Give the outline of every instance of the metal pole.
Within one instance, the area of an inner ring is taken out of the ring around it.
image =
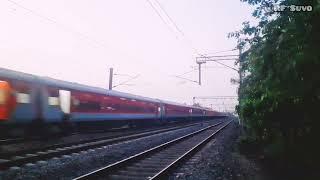
[[[241,55],[242,51],[240,46],[239,49],[239,86],[238,91],[239,105],[240,103],[240,93],[242,86],[242,69],[241,71],[242,63]],[[241,120],[239,116],[239,123],[241,127],[243,124],[242,120]]]
[[[109,81],[109,90],[112,90],[113,74],[113,68],[110,68]]]
[[[199,85],[201,85],[201,63],[197,63],[199,64]]]
[[[240,47],[239,50],[239,80],[240,78],[239,83],[239,90],[240,90],[242,83],[242,70],[241,72],[242,62],[241,55],[242,51]]]

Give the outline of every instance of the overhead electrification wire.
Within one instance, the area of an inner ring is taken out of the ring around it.
[[[155,0],[155,1],[162,11],[166,15],[169,20],[173,25],[175,27],[176,31],[173,31],[171,27],[165,20],[160,13],[156,8],[151,2],[152,1],[148,0],[147,1],[150,5],[152,8],[160,18],[170,31],[175,34],[176,38],[178,39],[176,34],[178,31],[185,40],[191,48],[197,55],[201,55],[198,51],[193,45],[191,41],[185,36],[185,34],[178,26],[170,16],[162,5],[158,0]],[[178,76],[172,76],[174,77],[184,79],[193,82],[197,82],[183,77],[180,77],[191,72],[195,71],[196,70],[192,70],[184,73]]]
[[[165,13],[169,20],[170,20],[177,30],[178,31],[181,33],[190,44],[191,48],[194,49],[195,52],[199,55],[203,57],[204,57],[204,55],[199,53],[197,49],[193,47],[192,42],[186,38],[183,32],[182,31],[173,20],[158,0],[155,0],[156,2],[164,13]],[[232,69],[237,71],[239,71],[234,68],[225,64],[220,62],[214,61],[215,62],[219,64]],[[210,54],[215,54],[219,53],[228,52],[236,50],[237,49],[232,49],[230,50],[220,51],[213,53]],[[221,57],[225,57],[232,56],[234,55],[228,55],[224,56],[219,56]],[[187,73],[181,74],[183,75],[189,73],[189,72],[185,72]],[[228,59],[229,60],[235,60],[233,59]],[[223,59],[223,60],[227,60],[227,59]],[[237,56],[236,54],[235,56]],[[193,71],[189,71],[191,72]]]
[[[200,54],[197,48],[194,47],[192,41],[186,37],[184,32],[183,32],[181,28],[179,28],[177,24],[169,14],[158,0],[153,0],[155,1],[156,1],[156,2],[160,8],[164,13],[170,21],[174,26],[176,30],[180,33],[185,40],[193,50],[196,54],[200,55]]]
[[[155,7],[150,0],[146,0],[152,8],[160,18],[165,25],[168,29],[169,31],[173,33],[176,39],[178,39],[178,37],[174,31],[167,23],[160,13]]]
[[[187,42],[189,47],[193,50],[195,54],[200,55],[198,50],[194,47],[191,41],[186,37],[184,32],[183,32],[181,28],[178,27],[177,22],[176,24],[164,8],[159,1],[156,1],[157,4],[160,9],[167,17],[173,26],[174,28],[175,26],[176,31],[173,30],[171,26],[167,23],[165,19],[161,14],[159,10],[154,6],[150,0],[147,0],[147,1],[150,5],[152,8],[160,18],[170,31],[175,35],[176,39],[180,40],[184,40],[182,39],[183,37],[186,43]],[[177,35],[177,33],[178,32],[182,35]],[[181,38],[177,38],[181,36],[182,38]]]
[[[132,77],[134,76],[127,74],[123,74],[115,73],[112,75],[119,76],[124,76],[128,77]]]
[[[141,75],[139,74],[129,79],[118,84],[113,86],[112,88],[118,87],[118,86],[126,84],[126,83],[131,81],[139,77]]]
[[[6,0],[9,2],[20,8],[25,10],[31,14],[40,18],[46,21],[56,25],[57,26],[80,37],[83,39],[86,39],[87,41],[92,43],[98,46],[109,49],[111,48],[107,46],[107,43],[103,42],[104,41],[94,39],[87,35],[87,34],[80,32],[77,31],[72,28],[65,25],[57,21],[52,18],[46,16],[31,9],[26,7],[23,5],[12,0]]]
[[[31,14],[40,18],[57,26],[80,37],[100,47],[110,49],[103,41],[97,40],[90,37],[86,34],[81,32],[76,31],[72,28],[60,23],[52,18],[50,18],[39,13],[31,9],[26,7],[23,5],[12,0],[6,0],[9,2],[20,8],[21,8],[25,10]],[[139,77],[140,75],[133,76],[127,75],[131,77],[131,78],[112,87],[116,87],[122,85],[133,85],[131,84],[127,84],[127,82],[128,82]],[[117,74],[120,75],[120,76],[125,74]]]
[[[207,57],[203,54],[200,54],[198,50],[198,49],[195,48],[192,43],[185,35],[183,32],[174,21],[170,16],[165,9],[158,0],[154,0],[158,5],[160,8],[168,18],[174,26],[178,32],[182,35],[189,44],[192,49],[193,49],[196,54],[202,57]],[[228,68],[230,68],[237,71],[236,69],[223,63],[217,61],[213,61]],[[230,49],[232,50],[219,51],[214,53],[210,53],[213,54],[225,52],[228,52],[236,50],[237,49]],[[157,10],[153,7],[157,13],[161,18],[164,22],[164,19]],[[150,4],[152,3],[148,0],[147,0]],[[228,57],[226,56],[220,56],[223,57]],[[186,74],[188,73],[190,72],[186,72]]]
[[[226,68],[228,67],[220,66],[203,66],[205,67],[200,67],[204,69],[209,69],[222,68]],[[194,70],[198,70],[198,66],[192,66],[190,67],[194,69]]]
[[[212,54],[216,54],[220,53],[229,52],[237,50],[236,48],[228,50],[214,52],[210,53],[205,53],[208,55]]]
[[[158,0],[154,0],[170,21],[174,26],[175,28],[189,44],[189,45],[197,55],[201,56],[202,58],[206,58],[208,57],[203,54],[199,53],[198,49],[194,47],[192,43],[185,35],[181,29],[177,25],[170,16]],[[171,27],[170,27],[160,13],[151,2],[152,1],[148,0],[147,1],[153,9],[161,19],[164,23],[170,30],[171,32],[175,33],[175,31],[172,31]],[[225,64],[218,61],[212,61],[223,66],[234,70],[238,72],[238,70],[230,66]],[[214,54],[219,53],[233,51],[237,49],[230,49],[232,50],[220,51],[210,54]],[[182,74],[183,75],[191,72],[195,70],[193,70]],[[178,76],[174,76],[176,77],[181,78],[184,78],[180,76],[182,75]]]
[[[229,68],[234,70],[238,72],[238,70],[230,66],[225,64],[218,61],[212,61],[214,62]]]
[[[205,57],[211,58],[215,58],[228,57],[237,57],[240,55],[221,55],[217,56],[207,56]]]
[[[186,74],[188,74],[197,70],[198,69],[194,69],[190,71],[188,71],[177,76],[182,76]]]
[[[154,1],[158,4],[160,8],[165,14],[177,30],[178,31],[182,34],[183,37],[184,35],[184,33],[182,31],[173,20],[169,15],[167,12],[158,0],[156,0]]]
[[[178,76],[172,76],[178,78],[192,82],[197,83],[199,83],[197,81],[186,78]]]

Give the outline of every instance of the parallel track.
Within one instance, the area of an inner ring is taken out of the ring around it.
[[[149,130],[142,130],[140,131],[138,130],[130,132],[124,132],[120,133],[118,132],[114,135],[105,135],[95,138],[90,138],[74,142],[64,143],[59,143],[43,146],[45,147],[40,147],[36,148],[28,149],[17,151],[10,152],[0,153],[0,159],[17,156],[20,156],[24,154],[31,154],[38,151],[44,151],[71,146],[75,145],[88,143],[90,142],[103,140],[115,138],[119,137],[132,135],[141,133],[157,131],[158,130],[163,130],[167,129],[170,130],[170,128],[181,128],[188,127],[199,123],[191,123],[193,124],[188,124],[184,126],[173,127],[163,128],[157,128]],[[20,140],[19,143],[21,143]]]
[[[22,142],[26,139],[22,138],[10,138],[6,139],[0,139],[0,145],[6,145],[16,143]]]
[[[175,130],[189,127],[198,125],[202,123],[197,123],[176,127],[167,128],[158,130],[149,131],[138,133],[122,136],[112,137],[105,137],[83,141],[75,143],[61,144],[29,151],[25,151],[17,153],[9,154],[6,159],[0,159],[0,169],[5,170],[11,167],[16,166],[20,166],[27,163],[31,163],[36,161],[43,160],[63,155],[66,155],[95,148],[130,140],[162,133]]]
[[[173,140],[135,155],[102,168],[74,179],[75,180],[98,179],[164,179],[168,176],[170,172],[186,159],[198,151],[203,146],[207,143],[219,132],[229,125],[231,121],[224,124],[217,130],[213,129],[222,123],[215,124],[184,136]]]

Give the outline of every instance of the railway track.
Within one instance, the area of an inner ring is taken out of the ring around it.
[[[46,140],[51,137],[54,138],[58,138],[70,136],[82,134],[91,134],[116,132],[128,130],[130,128],[112,128],[114,129],[100,130],[95,130],[85,131],[81,130],[80,132],[74,132],[70,134],[66,135],[58,135],[60,134],[49,136],[51,135],[47,135],[44,137],[40,135],[36,135],[24,137],[12,138],[9,137],[7,138],[0,139],[0,146],[7,145],[15,144],[19,143],[23,143],[31,141],[42,141]],[[1,157],[1,152],[0,154],[0,159]]]
[[[222,131],[223,129],[229,125],[231,121],[225,123],[219,123],[202,129],[184,136],[165,143],[117,162],[102,168],[81,176],[74,179],[75,180],[98,179],[132,179],[136,180],[145,179],[166,179],[171,171],[175,168],[186,159],[191,156],[199,150],[207,143],[218,133]],[[218,125],[220,127],[217,129]]]
[[[38,137],[41,135],[36,135],[38,136],[33,136],[12,138],[8,137],[6,138],[0,139],[0,146],[7,145],[15,144],[19,143],[23,143],[31,141],[42,141],[46,140],[52,136]],[[66,135],[54,135],[51,137],[55,138],[60,137],[58,138],[64,137],[76,135],[83,134],[90,134],[107,133],[111,133],[115,132],[116,133],[122,131],[130,130],[130,128],[126,127],[124,128],[117,128],[102,130],[91,130],[87,131],[81,130],[80,132],[76,132]],[[2,153],[0,151],[0,158],[2,157]],[[103,138],[105,138],[104,136]]]
[[[26,139],[23,138],[10,138],[6,139],[0,139],[0,145],[5,145],[17,143],[22,142]]]
[[[24,150],[24,151],[5,154],[1,154],[0,165],[0,169],[3,170],[9,169],[10,167],[19,166],[30,163],[51,158],[74,153],[100,147],[117,143],[149,136],[162,133],[167,132],[199,125],[204,122],[200,122],[202,123],[197,123],[189,124],[181,126],[162,129],[152,130],[142,132],[133,134],[119,135],[115,137],[110,137],[110,136],[93,139],[74,143],[60,144],[55,145],[48,147],[29,150]]]
[[[170,130],[171,127],[173,131],[175,127],[176,128],[183,128],[199,124],[200,123],[188,123],[184,125],[178,125],[166,127],[148,129],[144,129],[140,130],[138,129],[130,131],[126,131],[122,132],[118,131],[111,131],[106,134],[96,134],[99,136],[91,138],[86,138],[81,140],[70,142],[56,143],[49,145],[45,145],[42,147],[38,147],[16,151],[2,152],[0,152],[0,159],[9,159],[15,156],[20,156],[24,154],[31,154],[38,151],[45,151],[53,149],[61,148],[74,145],[87,143],[89,142],[98,141],[102,140],[115,138],[123,136],[127,136],[141,133],[150,132],[155,132],[158,130]],[[17,142],[18,143],[23,143],[26,141],[19,141],[19,138]],[[202,121],[205,122],[210,122],[208,121]],[[72,134],[75,135],[79,135],[77,134]],[[7,145],[9,144],[4,144]]]

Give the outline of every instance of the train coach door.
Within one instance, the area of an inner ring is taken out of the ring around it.
[[[161,120],[164,120],[165,112],[164,106],[161,102],[159,109],[159,113]]]
[[[59,90],[59,95],[60,107],[62,111],[66,114],[70,114],[71,98],[71,92],[66,90]]]
[[[12,94],[12,90],[9,83],[5,81],[1,81],[0,79],[0,120],[8,120],[10,115],[10,114],[14,108],[15,104],[15,102],[14,98]]]

